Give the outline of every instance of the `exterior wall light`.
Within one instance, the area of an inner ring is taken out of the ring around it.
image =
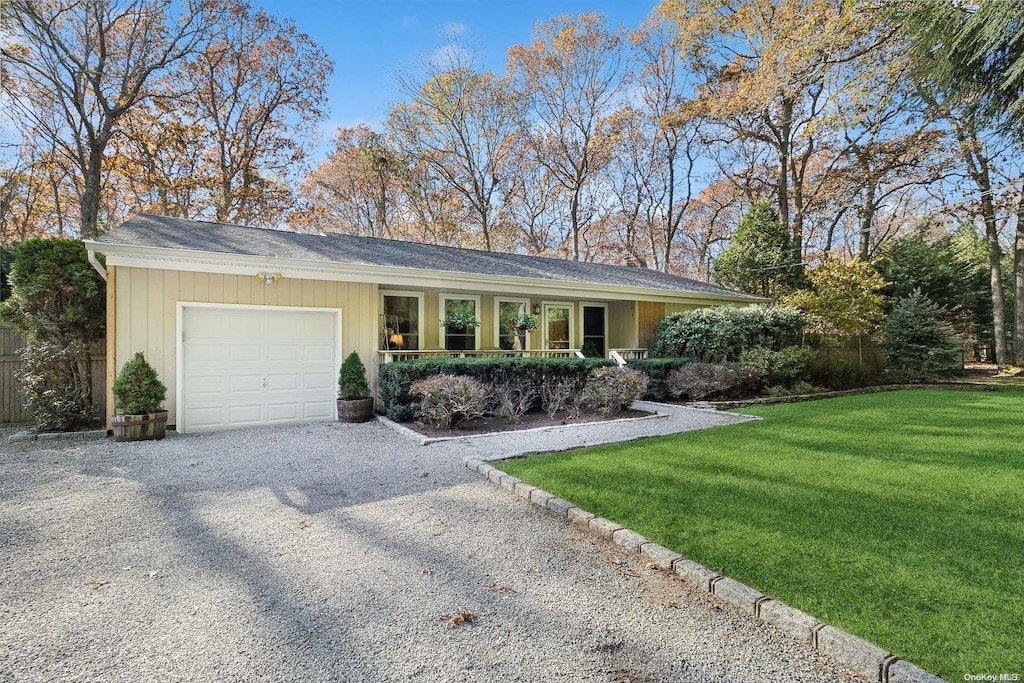
[[[281,273],[261,272],[256,275],[257,280],[266,284],[269,285],[280,281],[283,277]]]

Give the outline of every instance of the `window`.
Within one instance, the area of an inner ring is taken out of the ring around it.
[[[479,320],[480,300],[479,296],[469,295],[457,295],[441,294],[439,300],[442,317],[441,322],[441,335],[444,340],[444,349],[449,350],[474,350],[479,348]],[[462,324],[462,320],[469,322],[475,321],[477,326],[470,324]]]
[[[414,292],[383,291],[382,295],[381,310],[380,348],[395,350],[421,350],[421,323],[423,316],[423,293]]]
[[[570,349],[572,336],[571,331],[573,305],[568,303],[546,303],[543,310],[543,326],[546,349]]]
[[[496,334],[497,344],[501,350],[527,350],[527,332],[521,331],[517,336],[509,323],[510,318],[519,315],[529,315],[529,300],[523,299],[502,298],[495,301]]]
[[[583,305],[582,336],[582,343],[581,350],[583,354],[589,357],[605,358],[607,354],[606,332],[607,326],[607,307],[603,304]]]

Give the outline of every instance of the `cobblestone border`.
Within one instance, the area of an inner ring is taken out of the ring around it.
[[[606,539],[664,571],[673,574],[696,589],[707,592],[734,606],[747,615],[773,625],[784,633],[877,683],[946,683],[942,679],[894,655],[883,648],[827,624],[816,618],[684,557],[680,554],[650,541],[641,535],[612,521],[595,515],[476,458],[465,458],[464,465],[493,484],[590,532]]]
[[[699,402],[693,405],[707,406],[712,409],[720,410],[756,406],[799,402],[838,397],[913,389],[937,389],[959,391],[998,391],[997,385],[965,382],[951,382],[949,383],[910,384],[900,384],[882,385],[845,390],[787,396],[769,397],[729,401],[711,401]]]
[[[497,434],[525,434],[595,426],[609,424],[627,424],[633,422],[670,417],[667,413],[656,411],[654,414],[636,417],[575,423],[560,425],[553,425],[517,430],[506,430],[445,437],[428,437],[383,415],[375,415],[377,421],[417,441],[421,446],[439,442],[470,439],[489,436]]]
[[[65,432],[37,432],[30,429],[14,433],[8,437],[8,443],[38,441],[86,440],[93,440],[107,438],[108,432],[104,429],[83,431]]]

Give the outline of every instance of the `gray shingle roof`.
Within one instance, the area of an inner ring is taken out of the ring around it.
[[[245,255],[418,269],[444,272],[494,275],[591,284],[642,288],[689,294],[720,296],[741,300],[759,300],[755,296],[690,279],[642,268],[570,261],[560,259],[481,251],[341,234],[319,235],[141,214],[99,237],[96,242],[103,244],[174,249]]]

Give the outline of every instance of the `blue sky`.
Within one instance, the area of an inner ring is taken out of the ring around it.
[[[328,146],[336,128],[363,123],[374,126],[382,120],[390,104],[402,99],[395,80],[395,71],[414,69],[420,61],[446,45],[454,34],[462,45],[476,50],[483,67],[498,72],[503,72],[506,52],[511,45],[529,41],[534,23],[560,15],[596,11],[605,15],[610,24],[635,28],[658,4],[653,0],[255,0],[255,4],[278,16],[290,18],[325,49],[335,62],[335,71],[328,88],[329,119],[322,127],[326,138],[321,144],[321,156]]]

